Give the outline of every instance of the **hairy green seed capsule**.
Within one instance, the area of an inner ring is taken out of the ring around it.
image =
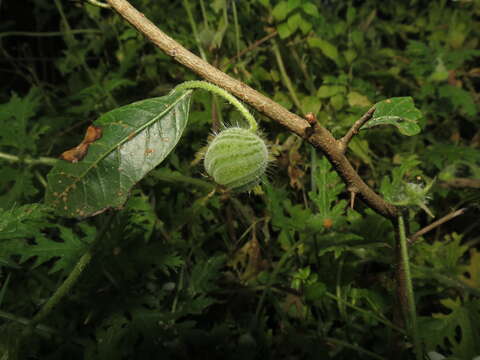
[[[214,180],[217,183],[235,191],[245,191],[249,190],[260,182],[261,176],[265,173],[268,162],[268,150],[264,140],[251,130],[237,127],[233,127],[222,131],[212,140],[208,147],[204,160],[204,165],[207,172]]]

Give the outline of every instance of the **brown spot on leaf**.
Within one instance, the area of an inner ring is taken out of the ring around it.
[[[90,125],[87,129],[86,133],[82,142],[90,144],[94,142],[102,137],[102,128],[94,125]]]
[[[72,163],[76,163],[82,160],[86,155],[88,151],[89,145],[102,137],[102,128],[92,125],[90,125],[87,129],[85,136],[81,143],[75,147],[62,153],[60,156],[61,159],[68,161]]]
[[[154,149],[146,149],[145,151],[145,155],[148,155],[153,153],[154,151]]]

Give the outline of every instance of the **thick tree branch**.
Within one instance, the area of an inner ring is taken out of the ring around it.
[[[347,185],[347,187],[356,189],[367,205],[380,214],[388,218],[395,218],[397,211],[396,207],[386,202],[367,185],[359,176],[341,150],[338,142],[327,129],[319,124],[315,127],[315,131],[312,135],[307,129],[311,127],[306,120],[292,113],[277,103],[243,83],[233,78],[204,61],[189,51],[164,33],[142,14],[133,7],[125,0],[107,0],[111,7],[156,45],[175,60],[193,71],[203,78],[223,88],[233,94],[259,111],[308,141],[324,153]]]

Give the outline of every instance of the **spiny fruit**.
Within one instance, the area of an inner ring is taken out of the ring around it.
[[[207,172],[214,180],[217,183],[237,192],[249,190],[259,183],[262,176],[266,171],[269,156],[267,147],[263,139],[251,130],[238,127],[232,127],[224,130],[217,134],[210,143],[206,152],[204,160],[204,165]]]

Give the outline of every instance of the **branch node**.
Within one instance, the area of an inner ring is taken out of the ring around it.
[[[316,116],[314,113],[310,112],[306,114],[305,114],[304,118],[306,119],[309,125],[309,127],[305,128],[305,134],[306,138],[308,138],[314,134],[316,126],[318,125],[318,121]]]
[[[349,143],[353,137],[354,135],[358,134],[361,127],[368,121],[372,118],[375,111],[375,107],[372,107],[359,119],[356,121],[348,131],[345,136],[344,136],[339,140],[338,141],[339,149],[341,153],[345,153]]]

